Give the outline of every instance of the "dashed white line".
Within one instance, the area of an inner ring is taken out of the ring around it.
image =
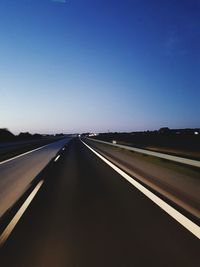
[[[60,157],[60,155],[59,155],[55,158],[54,162],[56,162]]]
[[[41,180],[34,189],[28,197],[20,208],[11,221],[8,225],[3,232],[0,237],[0,246],[2,246],[6,241],[12,232],[18,222],[28,207],[35,196],[42,185],[44,181],[42,180]]]
[[[87,147],[95,154],[113,169],[129,182],[146,196],[162,209],[177,221],[194,235],[199,239],[200,239],[200,227],[185,216],[175,209],[165,202],[160,198],[153,193],[138,182],[133,178],[116,166],[101,155],[84,142],[81,140],[82,143]]]

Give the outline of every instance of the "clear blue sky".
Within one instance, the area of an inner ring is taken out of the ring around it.
[[[0,128],[7,127],[13,132],[25,131],[45,133],[94,131],[98,132],[109,131],[122,131],[151,130],[166,126],[171,128],[200,127],[200,0],[65,0],[0,0]]]

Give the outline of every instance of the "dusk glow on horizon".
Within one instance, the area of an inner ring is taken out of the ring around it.
[[[42,0],[0,0],[0,101],[0,128],[7,128],[14,133],[24,131],[44,133],[52,133],[61,132],[68,133],[122,131],[154,130],[162,127],[177,128],[193,128],[200,127],[200,76],[200,2],[196,0],[172,0],[168,1],[150,0]]]

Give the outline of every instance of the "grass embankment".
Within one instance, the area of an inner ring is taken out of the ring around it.
[[[113,140],[117,141],[118,144],[121,144],[149,150],[164,153],[182,157],[198,160],[200,160],[200,135],[188,134],[179,135],[177,134],[162,134],[158,132],[136,132],[134,133],[103,133],[93,138],[109,142]]]
[[[187,165],[165,159],[160,158],[144,154],[139,153],[132,151],[128,151],[124,149],[120,149],[123,150],[123,153],[127,153],[130,155],[131,153],[133,157],[141,160],[145,162],[149,162],[158,166],[164,167],[168,169],[184,175],[188,175],[186,176],[191,177],[198,179],[200,182],[200,179],[199,168]],[[116,148],[119,149],[121,148]]]
[[[132,158],[132,160],[136,159],[141,161],[145,163],[150,163],[156,165],[154,166],[159,166],[172,171],[185,175],[189,177],[192,177],[199,180],[200,182],[200,177],[199,168],[183,164],[165,159],[160,158],[149,155],[144,154],[128,150],[122,148],[116,147],[110,145],[104,144],[94,143],[96,147],[96,145],[103,149],[103,148],[107,148],[112,149],[113,153],[115,151],[121,152],[122,157],[123,159],[123,155],[126,155]]]

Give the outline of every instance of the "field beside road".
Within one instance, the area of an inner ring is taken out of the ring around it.
[[[149,150],[168,154],[188,158],[198,160],[200,160],[200,134],[195,135],[193,132],[179,134],[173,130],[172,132],[166,133],[160,133],[159,131],[151,132],[143,132],[121,133],[101,133],[97,136],[93,136],[92,138],[104,141],[111,142],[114,140],[119,144],[126,145]]]

